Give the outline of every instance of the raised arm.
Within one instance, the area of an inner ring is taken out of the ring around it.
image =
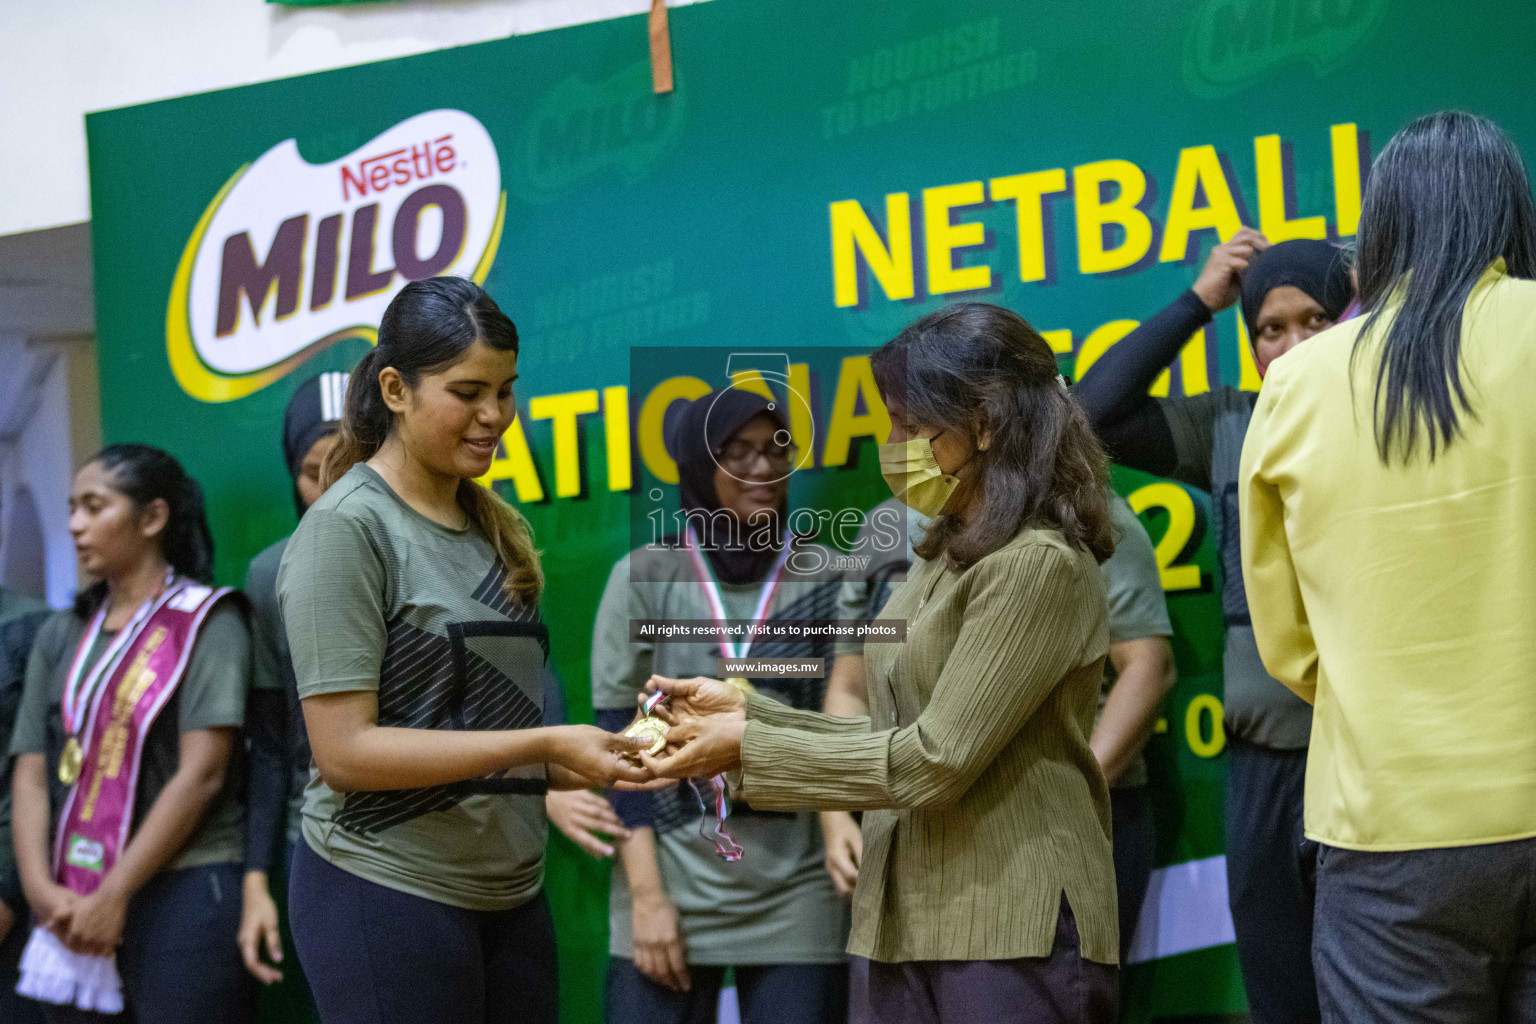
[[[1245,227],[1227,242],[1214,248],[1193,287],[1106,351],[1072,388],[1112,458],[1125,465],[1161,475],[1172,475],[1179,462],[1174,435],[1157,401],[1147,394],[1158,375],[1172,363],[1193,334],[1210,321],[1212,314],[1230,306],[1239,297],[1241,273],[1255,252],[1269,244],[1258,231]]]
[[[1193,333],[1211,321],[1211,311],[1192,290],[1185,290],[1171,303],[1106,350],[1071,389],[1097,429],[1112,428],[1155,404],[1148,392],[1160,374],[1172,364]]]

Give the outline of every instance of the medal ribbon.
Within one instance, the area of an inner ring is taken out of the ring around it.
[[[722,652],[727,659],[740,660],[746,657],[766,617],[791,552],[791,534],[786,530],[780,553],[763,588],[751,619],[748,637],[738,645],[730,640],[727,625],[727,615],[718,585],[700,549],[695,532],[690,525],[686,534],[687,548],[715,620]],[[729,813],[726,778],[717,774],[710,779],[713,800],[707,800],[697,781],[690,778],[689,783],[699,801],[701,810],[700,836],[713,843],[718,855],[728,862],[741,861],[745,851],[732,837],[726,824]],[[706,831],[711,801],[714,808],[716,822],[712,835]],[[647,713],[657,703],[659,693],[646,700]]]
[[[717,854],[729,863],[739,861],[744,855],[744,849],[733,839],[725,825],[729,812],[724,775],[717,775],[712,778],[715,811],[717,823],[712,836],[706,830],[709,813],[709,804],[695,780],[690,778],[689,783],[699,802],[701,811],[700,836],[714,844]],[[648,718],[656,707],[667,699],[667,695],[658,690],[646,698],[642,705],[642,713]]]
[[[727,786],[724,775],[716,775],[710,780],[713,790],[715,812],[717,821],[712,836],[705,831],[708,818],[708,804],[696,780],[690,778],[689,783],[699,801],[701,809],[700,835],[714,844],[717,854],[726,861],[733,863],[742,859],[745,851],[733,838],[726,826],[729,809],[726,793]]]
[[[739,646],[730,640],[726,624],[727,616],[718,585],[701,551],[693,527],[689,526],[686,533],[687,549],[709,604],[719,632],[722,653],[729,659],[737,660],[745,658],[767,613],[791,551],[791,534],[786,530],[781,550],[761,593],[751,620],[748,636]]]
[[[64,686],[61,709],[67,736],[78,737],[84,724],[83,719],[102,680],[109,675],[108,671],[138,634],[151,615],[172,595],[170,584],[174,577],[174,570],[168,572],[160,591],[155,597],[143,603],[126,626],[120,630],[107,650],[88,674],[84,673],[84,664],[102,629],[108,609],[108,602],[104,601],[84,634],[73,659]]]

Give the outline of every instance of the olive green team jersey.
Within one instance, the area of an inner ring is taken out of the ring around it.
[[[472,528],[456,530],[439,525],[408,506],[373,469],[357,464],[306,512],[283,557],[278,577],[278,594],[301,699],[345,691],[376,690],[379,726],[447,730],[503,730],[542,725],[542,671],[547,654],[547,632],[534,610],[515,605],[504,591],[505,570],[488,541]],[[312,771],[303,806],[303,838],[316,853],[341,869],[390,888],[471,910],[504,910],[531,900],[541,886],[547,826],[543,803],[545,768],[541,763],[449,785],[391,791],[338,793]]]

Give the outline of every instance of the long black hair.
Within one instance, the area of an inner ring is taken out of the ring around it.
[[[340,434],[322,469],[322,485],[328,488],[354,465],[373,457],[394,429],[394,415],[384,402],[379,377],[382,370],[392,366],[409,387],[416,388],[422,376],[442,371],[458,361],[476,341],[503,352],[520,350],[516,327],[484,289],[464,278],[439,277],[415,281],[405,285],[389,304],[380,323],[376,346],[351,373]],[[507,572],[505,588],[509,596],[530,607],[536,604],[543,585],[543,574],[527,520],[497,495],[470,479],[462,479],[457,499],[474,527],[491,543]]]
[[[1055,355],[1043,337],[1023,318],[1000,306],[974,302],[954,304],[916,321],[873,354],[874,379],[889,403],[900,405],[921,425],[974,437],[990,433],[988,448],[972,452],[972,470],[963,473],[956,493],[971,510],[964,521],[943,513],[931,524],[915,552],[927,560],[944,553],[961,570],[1004,546],[1024,527],[1058,530],[1070,544],[1089,550],[1101,563],[1113,553],[1114,537],[1108,502],[1108,462],[1083,410],[1059,378]]]
[[[1382,324],[1388,303],[1401,304],[1386,323],[1376,375],[1373,408],[1377,449],[1384,464],[1395,455],[1411,460],[1423,431],[1431,461],[1460,435],[1460,415],[1476,416],[1469,403],[1460,364],[1463,311],[1473,287],[1491,263],[1502,256],[1512,277],[1536,278],[1536,208],[1522,158],[1510,138],[1491,120],[1461,111],[1443,111],[1416,119],[1394,136],[1373,165],[1363,201],[1357,244],[1359,298],[1368,317],[1357,339],[1353,355],[1357,358]]]
[[[137,443],[114,444],[101,450],[91,461],[99,464],[110,474],[113,487],[128,498],[139,512],[156,500],[164,500],[168,508],[167,522],[159,537],[162,554],[177,574],[202,583],[211,583],[213,563],[213,541],[207,520],[202,489],[174,457],[159,448]],[[108,593],[107,582],[98,581],[77,594],[74,611],[82,618],[88,617],[100,607]]]

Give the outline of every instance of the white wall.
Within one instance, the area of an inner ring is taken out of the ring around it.
[[[0,138],[10,140],[0,164],[0,363],[10,371],[0,375],[0,523],[20,508],[7,500],[25,483],[41,516],[47,597],[55,606],[67,602],[78,581],[65,508],[73,470],[100,442],[89,298],[89,234],[84,227],[22,236],[26,232],[85,223],[90,217],[84,121],[85,113],[644,12],[651,0],[410,0],[321,8],[289,8],[252,0],[0,0]],[[0,568],[35,565],[34,551],[18,559],[0,527]],[[634,30],[643,37],[645,22],[637,18]],[[666,0],[676,7],[700,0]]]
[[[113,108],[648,11],[650,0],[415,0],[326,8],[287,8],[257,0],[0,0],[0,133],[10,154],[0,165],[0,236],[88,220],[89,202],[83,114]],[[645,33],[644,21],[636,21],[636,33]],[[697,0],[668,0],[669,7]]]
[[[22,365],[26,380],[26,395],[1,395],[8,414],[0,425],[0,525],[0,567],[5,583],[44,598],[56,608],[67,604],[77,587],[77,572],[72,539],[68,530],[67,502],[72,481],[74,440],[69,409],[69,353],[60,346],[31,347],[16,337],[0,337],[0,355],[10,367]],[[34,539],[19,521],[33,510],[42,536],[42,552],[30,547]],[[30,567],[40,560],[44,564],[42,581],[15,575],[18,566]],[[25,509],[22,500],[23,489],[28,492],[33,509]]]

